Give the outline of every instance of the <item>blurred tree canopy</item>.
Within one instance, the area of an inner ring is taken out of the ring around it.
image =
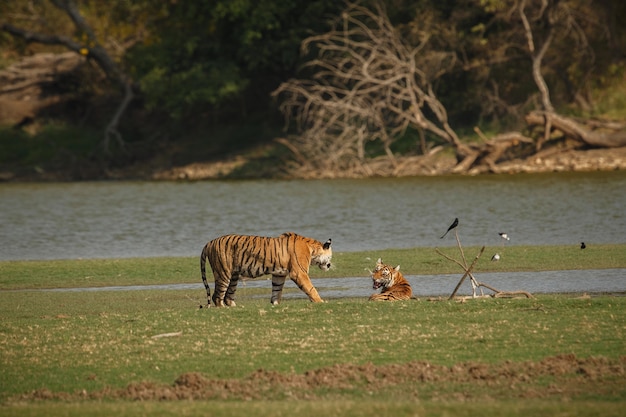
[[[347,3],[331,0],[214,0],[199,2],[188,0],[37,0],[0,1],[0,68],[29,55],[43,51],[63,52],[72,49],[90,59],[97,50],[108,56],[135,92],[132,106],[149,120],[150,115],[179,126],[191,123],[238,125],[262,121],[279,124],[278,105],[271,97],[271,92],[291,78],[312,78],[315,74],[304,64],[320,51],[313,49],[302,55],[299,46],[309,37],[326,32],[340,21]],[[594,106],[591,90],[616,77],[622,77],[626,52],[626,3],[610,0],[386,0],[381,2],[394,28],[408,46],[423,46],[433,62],[423,63],[426,79],[447,111],[447,121],[458,128],[470,128],[483,122],[502,127],[520,126],[527,111],[541,106],[541,96],[532,70],[535,51],[529,49],[528,26],[519,12],[525,10],[537,48],[549,41],[550,46],[541,57],[541,74],[549,87],[551,103],[558,108],[568,106],[582,112],[591,112]],[[89,90],[89,97],[117,95],[122,91],[100,60],[91,59],[93,71],[105,74],[84,79],[80,91]],[[53,38],[60,42],[43,42],[34,34]],[[73,5],[79,17],[67,12]],[[367,0],[358,3],[368,6],[375,3]],[[122,125],[133,125],[122,117]]]
[[[299,61],[299,45],[303,38],[314,32],[323,30],[329,18],[339,12],[341,4],[331,0],[304,2],[293,0],[222,0],[205,2],[171,1],[163,8],[160,2],[155,2],[158,12],[150,23],[150,38],[130,50],[126,57],[126,63],[141,86],[148,107],[164,109],[174,117],[181,117],[205,105],[214,110],[226,107],[242,115],[267,109],[269,93],[282,79],[295,71]]]
[[[202,2],[170,0],[114,0],[103,2],[84,0],[30,0],[22,2],[0,2],[0,22],[5,30],[0,37],[0,44],[5,51],[3,58],[4,62],[43,50],[37,38],[8,36],[8,26],[48,36],[61,36],[74,41],[86,48],[103,47],[133,81],[147,109],[179,119],[214,112],[217,119],[240,121],[256,111],[266,114],[270,101],[269,92],[298,67],[300,41],[312,33],[324,30],[332,16],[337,15],[344,5],[332,0],[319,0],[305,3],[295,0],[215,0]],[[57,4],[74,4],[94,32],[93,39],[71,23]],[[94,84],[93,89],[100,89],[102,85]],[[57,46],[51,50],[63,50]]]

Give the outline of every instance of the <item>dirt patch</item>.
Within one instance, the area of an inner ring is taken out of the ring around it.
[[[601,171],[622,170],[626,169],[626,147],[618,148],[593,149],[585,150],[570,150],[552,154],[543,155],[538,154],[525,160],[515,160],[498,165],[498,169],[506,173],[531,172],[556,172],[579,171]]]
[[[197,162],[183,166],[164,170],[159,170],[153,173],[151,179],[158,180],[191,180],[210,179],[223,178],[229,176],[235,170],[247,163],[245,158],[239,156],[229,159],[208,163],[203,163]]]
[[[454,398],[460,395],[463,399],[484,398],[487,390],[490,398],[543,398],[554,396],[565,398],[615,392],[626,384],[626,356],[618,359],[594,358],[579,359],[574,355],[560,355],[535,362],[506,362],[498,364],[489,364],[468,362],[449,366],[436,365],[425,362],[411,362],[404,364],[381,365],[367,364],[361,365],[341,364],[306,372],[302,374],[284,373],[261,369],[242,379],[210,379],[199,373],[192,372],[180,375],[171,385],[148,382],[133,382],[123,389],[109,388],[92,392],[82,391],[74,393],[56,392],[43,389],[19,396],[16,401],[60,400],[65,401],[113,399],[132,400],[200,400],[217,399],[224,400],[291,399],[310,400],[351,391],[380,393],[401,389],[403,393],[420,398],[422,389],[428,387],[430,398],[436,398],[450,395],[450,387],[472,387],[455,392]],[[546,390],[546,380],[550,384]]]

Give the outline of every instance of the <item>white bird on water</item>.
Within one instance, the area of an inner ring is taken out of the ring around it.
[[[510,238],[507,233],[499,233],[499,234],[501,238],[506,240],[509,241],[510,239]]]

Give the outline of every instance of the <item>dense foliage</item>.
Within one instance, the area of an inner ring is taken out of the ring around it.
[[[235,113],[264,112],[267,108],[269,93],[280,81],[295,71],[299,58],[299,43],[309,32],[323,30],[327,18],[339,12],[340,3],[326,0],[302,3],[294,0],[282,1],[223,0],[207,2],[171,2],[150,25],[152,39],[137,45],[128,52],[126,63],[141,86],[149,108],[166,109],[174,118],[209,108],[213,111],[226,108]]]
[[[1,2],[0,8],[1,67],[39,51],[64,51],[62,44],[44,45],[40,42],[9,35],[6,25],[75,42],[87,56],[100,47],[118,64],[119,70],[132,81],[135,91],[133,107],[141,116],[121,120],[126,135],[141,140],[154,133],[136,126],[155,123],[177,133],[183,125],[188,133],[200,127],[269,125],[279,128],[282,121],[270,93],[286,80],[313,76],[301,67],[316,51],[300,52],[301,41],[312,35],[324,33],[340,20],[346,3],[329,0],[298,1],[294,0],[216,0],[201,2],[170,0],[115,0],[104,2],[89,0],[32,0],[23,2]],[[626,16],[626,4],[609,0],[385,0],[383,6],[390,20],[407,44],[420,47],[419,52],[433,61],[422,59],[426,74],[439,100],[445,105],[451,125],[460,131],[481,124],[495,129],[518,125],[523,114],[537,105],[540,100],[531,70],[533,51],[529,49],[525,23],[515,12],[518,3],[524,5],[538,47],[550,37],[551,46],[543,58],[541,70],[549,86],[553,105],[576,112],[594,113],[593,91],[623,77],[624,59],[626,55],[626,30],[620,23]],[[92,104],[97,97],[119,95],[119,86],[92,76],[76,87]],[[63,11],[73,3],[91,30],[77,24],[74,17]],[[540,14],[546,4],[556,11],[551,14]],[[93,65],[94,71],[103,70],[112,79],[103,66]],[[114,114],[110,106],[104,110]]]

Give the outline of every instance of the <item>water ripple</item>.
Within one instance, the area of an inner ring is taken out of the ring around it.
[[[455,217],[460,217],[459,234],[464,245],[493,246],[500,244],[498,232],[507,231],[513,238],[506,244],[521,245],[600,243],[626,243],[626,171],[613,172],[491,176],[312,181],[214,181],[188,183],[168,182],[91,182],[65,184],[0,184],[0,260],[196,256],[207,241],[224,234],[233,233],[275,236],[285,231],[294,231],[324,241],[331,236],[336,251],[356,251],[394,248],[454,246],[452,234],[442,241],[439,237]]]

